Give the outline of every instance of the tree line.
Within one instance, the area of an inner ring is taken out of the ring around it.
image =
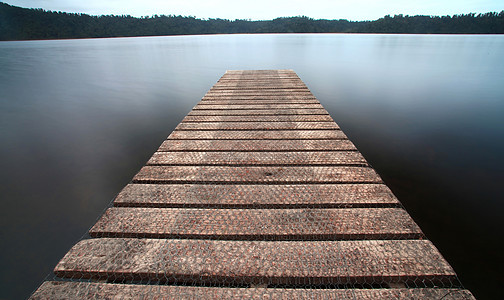
[[[305,16],[289,17],[263,21],[212,19],[199,19],[191,16],[159,15],[138,18],[127,15],[111,15],[93,16],[85,14],[80,14],[48,11],[41,9],[28,9],[13,6],[0,2],[0,40],[60,39],[77,38],[91,38],[148,36],[206,34],[259,33],[392,33],[435,34],[504,34],[504,11],[479,14],[474,13],[448,16],[407,16],[402,15],[386,16],[374,21],[358,21],[313,19]]]

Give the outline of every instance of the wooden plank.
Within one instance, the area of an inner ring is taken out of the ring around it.
[[[296,91],[300,90],[309,91],[308,87],[298,80],[286,78],[280,79],[276,78],[276,79],[271,78],[269,79],[261,79],[260,81],[233,79],[229,80],[219,81],[208,91],[210,91],[229,88],[233,90],[239,90],[240,87],[241,90],[254,89],[269,89],[267,90],[283,89]]]
[[[231,76],[228,74],[224,74],[217,82],[217,83],[226,82],[233,82],[237,81],[246,82],[267,83],[274,82],[303,82],[298,76],[294,75],[295,76],[289,75],[282,75],[270,76],[265,79],[260,76],[257,77],[253,76],[240,76],[242,77]]]
[[[247,103],[249,104],[235,105],[203,105],[199,104],[194,107],[193,110],[258,110],[263,109],[267,110],[276,109],[323,109],[322,104],[261,104]]]
[[[133,182],[138,183],[216,183],[220,184],[243,183],[281,183],[285,184],[290,183],[300,184],[309,183],[382,183],[381,179],[373,169],[368,167],[362,167],[318,166],[306,167],[294,166],[284,167],[274,166],[266,166],[262,167],[248,166],[233,167],[227,166],[144,166],[133,179]]]
[[[270,90],[281,89],[297,91],[299,90],[310,91],[305,84],[297,80],[282,79],[284,80],[272,80],[250,81],[237,80],[231,81],[220,81],[215,84],[209,91],[228,89],[233,90],[239,90],[258,89],[256,90],[265,89]]]
[[[274,70],[278,72],[275,73],[267,74],[263,72],[257,72],[253,74],[239,73],[243,71],[244,70],[229,70],[225,72],[221,78],[222,79],[233,77],[245,78],[246,77],[259,78],[264,76],[283,77],[288,77],[299,78],[296,73],[292,70]]]
[[[248,102],[259,104],[270,104],[278,101],[279,104],[284,103],[321,103],[312,95],[298,95],[294,94],[286,95],[261,95],[256,94],[252,95],[212,95],[204,96],[199,104],[211,104],[211,102],[222,101],[233,101],[241,103],[250,103]]]
[[[359,152],[355,151],[329,151],[325,152],[320,151],[316,152],[155,152],[146,165],[219,165],[223,166],[234,165],[264,166],[265,165],[311,165],[315,166],[320,165],[346,165],[369,166],[367,162]]]
[[[365,299],[426,299],[438,300],[475,299],[468,290],[456,289],[427,289],[423,288],[401,289],[323,289],[305,288],[299,289],[277,288],[246,288],[212,287],[154,285],[124,284],[57,281],[47,281],[29,298],[33,300],[44,299],[62,300],[79,298],[84,299],[212,299],[269,299],[273,300],[280,299],[340,299],[344,300]]]
[[[229,76],[225,75],[217,81],[215,85],[217,86],[221,84],[234,84],[232,83],[259,85],[263,84],[264,85],[276,84],[280,85],[283,84],[293,84],[306,86],[302,80],[298,76],[284,75],[276,75],[270,76],[272,75],[256,76]]]
[[[293,82],[300,83],[298,82],[304,83],[297,75],[290,73],[292,74],[286,74],[264,75],[258,75],[248,76],[242,74],[240,77],[229,74],[224,74],[216,83],[235,81],[255,82],[257,83],[282,82]]]
[[[278,76],[276,75],[284,74],[297,77],[297,74],[291,69],[277,69],[273,70],[227,70],[224,75],[225,76],[235,75],[246,76],[252,76],[257,77],[267,75],[273,75]]]
[[[355,145],[350,141],[346,139],[338,140],[257,140],[222,140],[218,139],[208,140],[184,140],[168,139],[163,142],[158,151],[266,151],[270,152],[275,151],[294,151],[298,152],[309,151],[343,151],[356,150]]]
[[[312,95],[311,91],[306,88],[292,88],[288,87],[284,88],[280,87],[281,88],[277,88],[273,87],[256,88],[252,87],[248,88],[212,88],[206,93],[207,95],[212,94],[218,95],[221,94],[251,94],[255,93],[260,94],[273,94],[271,95],[280,94],[287,94],[308,95]]]
[[[214,97],[216,98],[203,98],[199,105],[240,105],[247,104],[251,102],[255,104],[267,105],[268,104],[319,104],[319,100],[309,99],[281,99],[280,97],[276,97],[279,99],[273,99],[267,100],[261,99],[253,100],[245,99],[247,100],[242,99],[238,99],[231,97],[221,98]]]
[[[347,241],[239,241],[115,238],[84,239],[76,244],[55,267],[54,271],[57,276],[65,278],[102,278],[111,277],[117,280],[135,279],[174,282],[206,283],[233,282],[244,284],[293,284],[303,281],[306,285],[331,284],[381,283],[430,280],[431,282],[455,280],[456,276],[453,270],[429,240],[369,240]]]
[[[276,85],[220,85],[214,86],[210,89],[208,93],[232,92],[234,93],[235,91],[239,93],[246,92],[272,92],[276,93],[278,92],[293,93],[297,93],[302,92],[306,93],[310,92],[309,89],[304,86],[296,85],[278,84]]]
[[[229,81],[233,80],[242,81],[250,81],[259,80],[263,81],[270,80],[278,80],[295,81],[300,80],[298,76],[293,74],[273,74],[247,75],[241,74],[243,75],[236,75],[226,74],[217,82],[224,81]]]
[[[307,87],[301,80],[292,78],[292,79],[263,80],[249,81],[218,81],[212,88],[245,88],[251,87],[258,88],[264,88],[268,89],[275,88],[281,88],[292,89],[299,88],[308,89]]]
[[[266,91],[252,90],[246,91],[248,90],[236,91],[224,90],[222,91],[218,91],[208,92],[204,97],[206,98],[215,97],[246,97],[255,96],[264,97],[268,96],[275,97],[293,96],[304,97],[313,97],[312,93],[308,91],[298,91],[296,92],[292,91],[272,90]]]
[[[217,83],[224,82],[224,83],[229,82],[245,82],[266,81],[273,81],[277,82],[278,81],[297,82],[301,79],[300,78],[296,76],[286,75],[264,76],[257,77],[253,76],[235,76],[225,75],[218,80]]]
[[[298,88],[303,88],[308,89],[307,87],[301,80],[293,78],[292,79],[284,78],[285,79],[255,80],[220,80],[212,87],[245,87],[243,88],[252,87],[260,88],[264,87],[268,88],[272,87],[276,87],[291,88],[293,87]]]
[[[202,123],[203,122],[269,122],[330,122],[334,122],[332,118],[328,115],[281,115],[277,116],[186,116],[182,121],[183,123],[192,122]]]
[[[294,75],[296,73],[291,69],[266,69],[264,70],[228,70],[225,72],[225,76],[228,75],[256,75],[254,76],[265,74],[272,74],[274,75],[281,74],[285,73]]]
[[[266,95],[277,96],[281,95],[310,96],[314,97],[310,90],[305,88],[255,88],[252,87],[248,88],[220,88],[210,89],[204,96],[210,96],[241,95]]]
[[[252,80],[256,79],[258,80],[262,78],[270,78],[275,79],[282,78],[299,79],[299,78],[296,73],[291,71],[287,72],[280,72],[268,74],[264,73],[247,74],[234,72],[226,71],[223,75],[219,80],[223,80],[236,79],[245,80],[252,79]]]
[[[327,110],[323,109],[267,109],[259,110],[255,109],[243,110],[193,110],[187,114],[192,116],[196,115],[232,115],[249,115],[247,116],[256,115],[271,115],[275,116],[282,115],[328,115]]]
[[[251,80],[234,78],[234,80],[225,79],[221,80],[214,84],[212,88],[221,87],[244,87],[253,86],[259,88],[276,88],[274,87],[283,88],[302,88],[307,89],[307,86],[298,78],[290,77],[292,78],[285,77],[281,78],[279,77],[275,78],[270,76],[269,77],[257,78],[257,80]]]
[[[222,79],[218,80],[216,84],[213,86],[217,86],[231,84],[248,84],[260,86],[276,85],[287,84],[291,84],[306,86],[303,81],[298,78],[270,78],[272,77],[265,79],[258,78],[255,80],[229,80],[224,77]]]
[[[238,80],[242,81],[265,80],[300,80],[298,76],[296,74],[288,73],[279,73],[275,74],[224,74],[218,82],[222,80],[223,81]]]
[[[283,101],[306,100],[317,101],[317,103],[321,103],[313,96],[303,95],[294,95],[289,95],[222,95],[216,96],[214,95],[204,96],[201,103],[205,103],[208,101],[220,101],[224,100],[243,101],[254,101],[252,102],[261,101]]]
[[[298,78],[297,74],[292,70],[243,70],[245,71],[240,70],[238,71],[225,71],[227,72],[223,75],[228,76],[239,75],[243,77],[252,76],[256,78],[260,78],[262,76],[289,76],[296,77]]]
[[[258,185],[245,184],[235,185],[186,184],[128,184],[118,195],[114,201],[114,206],[145,207],[188,207],[211,208],[325,208],[356,207],[385,207],[398,206],[399,202],[386,185],[382,184],[340,184]]]
[[[224,122],[226,123],[218,122],[207,122],[203,123],[180,123],[176,128],[176,130],[198,130],[202,131],[209,130],[315,130],[326,129],[336,130],[340,129],[336,123],[332,122]]]
[[[193,140],[197,139],[201,139],[238,140],[236,139],[245,140],[256,140],[260,139],[267,140],[273,139],[300,140],[315,140],[313,139],[335,140],[348,139],[341,130],[268,130],[246,131],[219,130],[195,131],[184,131],[174,130],[167,139],[189,139]]]
[[[285,81],[290,82],[304,82],[296,75],[292,74],[280,75],[278,74],[274,76],[270,76],[266,79],[260,78],[263,76],[243,76],[243,75],[239,78],[235,77],[231,78],[230,74],[224,74],[218,81],[218,83],[222,82],[237,81],[235,80],[242,81],[248,81],[261,83],[264,82],[266,83],[271,82]],[[249,78],[254,78],[252,79]]]
[[[239,74],[239,75],[225,72],[223,75],[218,81],[239,80],[264,80],[260,78],[262,77],[269,76],[268,80],[269,79],[276,80],[294,80],[298,81],[301,80],[297,75],[295,72],[283,73],[279,73],[271,75],[259,74],[253,75]],[[253,78],[251,79],[246,79],[248,78]]]
[[[248,94],[217,94],[205,95],[198,104],[211,104],[210,101],[234,101],[236,105],[240,104],[275,104],[275,101],[278,101],[277,104],[319,104],[320,102],[311,94],[295,94],[291,93],[279,94],[246,93]]]
[[[279,84],[296,84],[306,86],[302,80],[298,77],[292,77],[276,78],[270,77],[265,79],[261,78],[252,79],[229,79],[224,76],[218,80],[214,86],[218,86],[224,84],[241,84],[239,83],[246,84],[264,85]]]
[[[366,239],[410,239],[423,237],[422,232],[408,214],[401,208],[358,208],[336,209],[216,209],[172,208],[146,208],[114,207],[109,209],[91,229],[88,233],[93,237],[124,237],[147,238],[178,238],[232,240],[305,240]]]

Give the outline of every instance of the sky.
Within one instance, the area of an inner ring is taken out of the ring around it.
[[[346,19],[354,21],[375,20],[388,14],[421,15],[448,15],[473,13],[499,12],[504,10],[504,0],[360,0],[223,0],[0,0],[11,5],[29,8],[41,8],[48,10],[95,15],[105,15],[109,14],[122,15],[131,15],[136,17],[149,16],[156,14],[192,16],[199,18],[247,19],[256,20],[269,20],[279,17],[298,16],[303,15],[317,19]]]

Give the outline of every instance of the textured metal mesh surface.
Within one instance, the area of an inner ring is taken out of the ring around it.
[[[189,298],[321,299],[473,299],[471,293],[463,288],[451,266],[422,232],[390,190],[294,72],[290,70],[265,70],[261,71],[228,71],[158,149],[147,163],[120,193],[89,232],[56,265],[54,271],[32,296],[33,299],[166,299]]]

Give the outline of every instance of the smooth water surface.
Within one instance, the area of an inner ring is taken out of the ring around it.
[[[503,199],[501,185],[504,181],[504,36],[386,35],[227,35],[7,42],[0,42],[0,151],[1,172],[0,249],[0,299],[26,298],[42,281],[67,251],[94,223],[113,198],[131,179],[173,129],[227,69],[294,69],[387,183],[415,220],[457,271],[463,284],[481,299],[502,296],[502,227]]]

